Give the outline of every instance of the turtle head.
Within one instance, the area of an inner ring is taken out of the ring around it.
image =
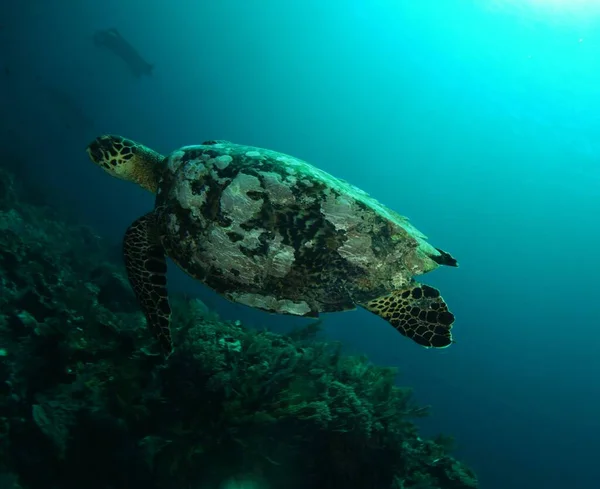
[[[118,178],[136,183],[145,189],[155,193],[157,189],[163,162],[164,156],[134,141],[115,135],[102,135],[88,145],[87,152],[91,160],[111,175]]]

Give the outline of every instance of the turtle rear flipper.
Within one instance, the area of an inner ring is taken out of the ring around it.
[[[430,286],[413,283],[403,289],[397,290],[387,295],[376,298],[362,305],[368,310],[378,315],[390,323],[397,330],[417,343],[425,347],[444,348],[448,346],[453,342],[451,332],[454,316],[449,310],[438,290]]]
[[[171,311],[167,294],[166,279],[167,266],[164,250],[158,238],[154,213],[150,213],[133,222],[125,233],[123,248],[126,268],[129,280],[137,298],[146,317],[148,325],[153,334],[158,340],[165,353],[169,354],[172,350],[170,327]]]

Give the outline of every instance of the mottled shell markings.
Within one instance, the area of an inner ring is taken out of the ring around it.
[[[207,188],[197,193],[192,188],[192,184],[199,180],[208,173],[207,167],[201,161],[197,160],[196,161],[188,162],[182,172],[179,172],[177,176],[177,185],[174,186],[175,196],[181,207],[190,211],[195,218],[201,218],[201,206],[206,202],[207,196]]]
[[[184,148],[174,152],[168,157],[167,164],[167,168],[169,172],[174,173],[178,170],[182,163],[182,159],[185,154]]]
[[[299,315],[313,315],[318,312],[350,309],[358,301],[369,301],[376,295],[408,285],[413,277],[438,266],[431,258],[436,252],[410,224],[407,219],[386,208],[361,190],[299,159],[264,149],[211,141],[202,145],[186,147],[173,153],[168,159],[163,184],[165,195],[158,197],[158,205],[164,205],[167,236],[173,236],[172,241],[166,241],[170,255],[180,256],[178,263],[191,274],[236,302],[266,310]]]
[[[295,198],[288,184],[283,181],[281,175],[276,173],[265,172],[261,174],[263,179],[266,191],[272,204],[276,205],[283,206],[295,203]]]
[[[329,193],[326,197],[321,205],[321,212],[327,220],[333,224],[336,230],[347,230],[356,226],[360,218],[357,214],[354,201],[343,195],[336,195],[333,193]]]
[[[372,249],[372,240],[371,236],[362,234],[355,233],[348,236],[345,243],[340,247],[338,249],[338,253],[352,264],[365,268],[371,267],[369,266],[377,261]]]
[[[233,160],[233,158],[229,155],[222,155],[216,158],[215,159],[215,166],[220,170],[222,170],[226,168]]]
[[[170,214],[167,219],[167,226],[170,232],[174,235],[178,235],[180,230],[180,226],[176,215],[174,214]]]
[[[264,296],[259,294],[245,293],[231,293],[227,295],[233,301],[253,307],[276,311],[283,313],[298,315],[304,315],[310,313],[310,306],[304,301],[295,302],[287,299],[277,299],[271,296]]]
[[[240,249],[241,242],[234,243],[228,235],[228,229],[217,226],[214,226],[210,232],[208,239],[208,248],[210,251],[207,257],[211,265],[222,272],[224,276],[233,282],[248,284],[255,283],[255,278],[260,276],[263,272],[261,264],[254,258],[242,253]]]
[[[279,185],[275,178],[271,178],[271,186],[267,185],[267,189],[263,188],[261,181],[258,177],[241,172],[225,187],[221,195],[220,208],[222,213],[231,223],[227,226],[213,225],[208,236],[209,246],[209,258],[212,264],[232,281],[248,284],[261,283],[263,278],[268,275],[283,277],[289,272],[294,261],[294,248],[282,243],[283,238],[276,234],[268,240],[268,253],[251,255],[243,251],[257,249],[261,243],[261,237],[266,231],[260,228],[244,229],[243,225],[257,216],[265,202],[261,196],[266,192],[270,197],[279,198],[283,203],[294,197],[286,186]]]
[[[237,227],[251,219],[260,211],[264,202],[263,198],[254,198],[249,196],[249,192],[262,193],[263,190],[259,179],[252,175],[245,174],[240,172],[226,188],[222,194],[220,206],[223,213],[233,221],[233,227]]]
[[[256,248],[260,244],[259,239],[264,230],[256,229],[249,231],[245,230],[240,226],[253,218],[261,210],[264,200],[250,197],[249,192],[262,193],[262,187],[257,177],[240,172],[221,193],[220,207],[222,214],[230,220],[231,224],[227,227],[212,225],[208,238],[209,244],[209,259],[211,263],[232,281],[250,284],[255,282],[255,278],[262,273],[261,264],[257,262],[256,257],[249,256],[241,251],[241,247],[251,250]]]
[[[275,239],[270,244],[266,264],[266,273],[278,277],[284,277],[290,270],[294,261],[294,248],[282,243],[283,239],[281,235],[276,235]]]

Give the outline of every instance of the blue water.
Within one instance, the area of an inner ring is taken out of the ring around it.
[[[404,384],[413,386],[420,402],[433,405],[432,416],[423,423],[424,433],[448,432],[456,436],[459,457],[476,469],[484,489],[585,489],[598,486],[596,470],[600,446],[600,337],[599,332],[600,216],[600,7],[582,0],[445,1],[441,0],[254,0],[185,1],[5,0],[0,7],[0,100],[2,151],[21,155],[28,174],[73,206],[99,232],[117,241],[133,220],[152,208],[153,197],[133,185],[110,178],[88,161],[83,148],[100,132],[120,133],[163,152],[209,139],[225,139],[291,153],[359,186],[410,219],[433,243],[457,256],[462,267],[437,271],[422,280],[440,288],[456,316],[454,346],[442,351],[425,350],[398,335],[389,325],[362,310],[325,316],[326,335],[344,341],[349,350],[368,354],[375,363],[399,366]],[[93,32],[115,26],[155,67],[153,76],[135,79],[119,59],[93,45]],[[226,317],[240,317],[256,324],[291,324],[292,319],[269,316],[221,300],[171,267],[171,288],[202,294]]]

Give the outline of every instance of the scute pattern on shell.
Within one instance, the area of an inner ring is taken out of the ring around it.
[[[234,144],[226,141],[210,141],[197,146],[188,146],[174,152],[165,160],[166,168],[159,185],[156,203],[164,246],[169,256],[188,273],[231,300],[274,312],[313,316],[321,312],[345,310],[405,285],[415,276],[436,268],[438,264],[429,257],[439,254],[405,218],[388,209],[361,190],[299,159],[270,150]]]

